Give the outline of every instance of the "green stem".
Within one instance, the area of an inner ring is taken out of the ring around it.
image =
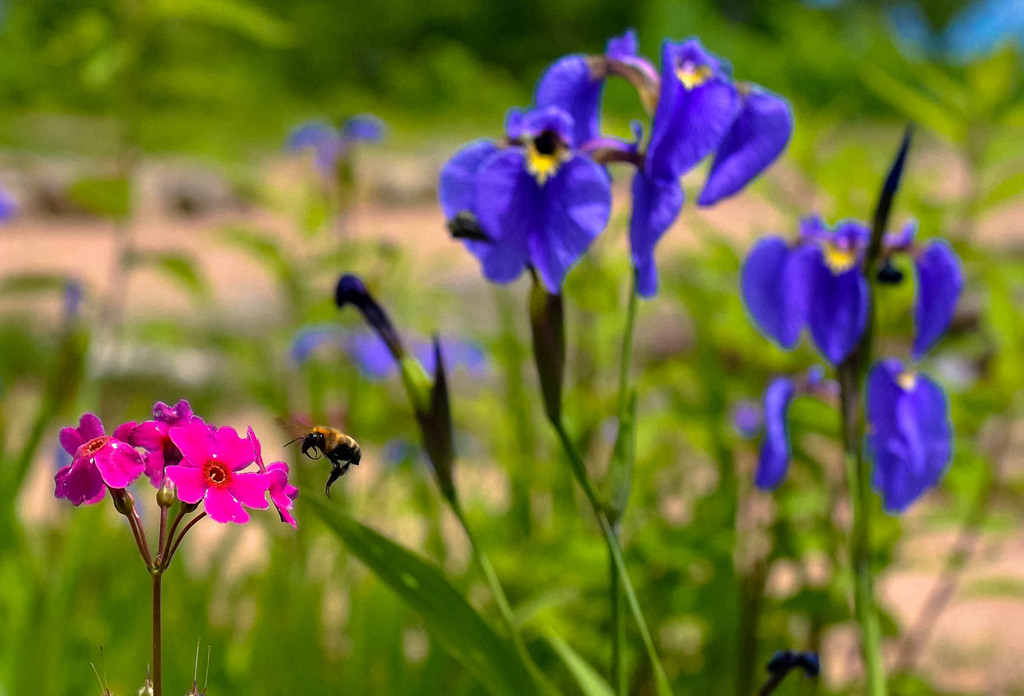
[[[612,563],[616,567],[618,578],[638,628],[654,673],[658,696],[670,696],[672,692],[669,682],[659,659],[627,570],[618,539],[608,518],[597,498],[582,460],[566,430],[563,421],[559,418],[551,421],[568,458],[573,474],[588,500],[597,519],[602,528]]]
[[[463,511],[457,499],[452,499],[448,501],[469,542],[473,558],[488,586],[518,654],[537,683],[549,694],[556,693],[541,671],[532,659],[515,619],[508,599],[489,559],[478,543],[466,519]]]
[[[625,659],[625,603],[617,566],[609,555],[610,599],[612,643],[611,674],[611,682],[617,696],[628,696],[628,683]],[[635,274],[631,278],[625,324],[620,359],[618,409],[620,420],[624,417],[629,404],[630,370],[632,362],[633,340],[635,323],[639,302],[636,286]],[[613,532],[618,530],[613,526]]]
[[[162,696],[162,630],[161,599],[162,571],[156,570],[151,573],[152,579],[152,651],[153,655],[152,672],[153,696]]]

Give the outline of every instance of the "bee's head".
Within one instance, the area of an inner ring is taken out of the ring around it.
[[[302,453],[311,459],[316,458],[310,454],[310,450],[314,451],[318,450],[322,451],[325,443],[325,439],[323,434],[318,432],[311,432],[303,438],[301,449]]]

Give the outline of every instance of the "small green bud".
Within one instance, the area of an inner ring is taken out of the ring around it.
[[[565,360],[565,344],[564,311],[561,296],[548,293],[539,278],[534,274],[529,303],[534,355],[539,377],[546,415],[553,423],[561,418],[561,402]]]
[[[158,490],[156,496],[157,503],[161,508],[165,509],[169,508],[177,501],[176,490],[173,484],[170,480],[165,478],[164,482]]]
[[[125,516],[130,516],[134,508],[134,502],[132,496],[124,489],[111,489],[111,493],[115,510],[119,513]]]

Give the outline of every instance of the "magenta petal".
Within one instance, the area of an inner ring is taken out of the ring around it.
[[[235,471],[242,469],[255,460],[255,454],[252,443],[246,439],[241,438],[232,426],[224,426],[214,430],[213,437],[214,457]]]
[[[104,497],[106,490],[103,479],[96,467],[82,462],[77,465],[73,464],[62,468],[55,474],[55,497],[67,499],[74,505],[89,504],[96,503]]]
[[[224,488],[210,488],[205,499],[205,509],[211,518],[218,522],[225,523],[229,522],[244,523],[249,521],[249,516],[241,504]]]
[[[212,458],[213,451],[212,428],[201,419],[194,416],[186,425],[170,428],[169,437],[182,453],[183,460],[188,466],[201,467]]]
[[[81,416],[78,430],[84,442],[104,435],[103,427],[99,418],[94,413],[86,413]]]
[[[284,508],[278,505],[277,508],[281,521],[292,526],[293,528],[297,529],[297,524],[295,519],[289,511],[289,510]]]
[[[137,424],[135,421],[129,421],[120,425],[114,430],[113,435],[114,438],[126,443],[135,446],[132,436]]]
[[[175,465],[166,467],[164,471],[165,476],[177,486],[177,498],[186,503],[193,504],[200,502],[206,494],[207,485],[202,472],[198,467]]]
[[[262,449],[261,444],[251,426],[247,427],[247,438],[252,446],[254,453],[256,462],[260,472],[265,472],[266,468],[262,456]]]
[[[145,466],[145,473],[154,487],[159,487],[163,482],[165,462],[163,450],[149,452],[144,456]]]
[[[250,473],[242,473],[234,475],[228,489],[233,496],[246,506],[259,509],[266,509],[269,505],[266,495],[270,485],[270,480],[267,474],[252,472]]]
[[[71,427],[64,427],[59,434],[59,439],[62,446],[67,453],[73,456],[81,445],[85,442],[79,433],[77,428]]]
[[[152,452],[163,449],[165,442],[168,438],[170,427],[168,424],[156,421],[147,421],[137,425],[132,432],[130,442],[134,445],[143,448]]]
[[[143,473],[145,469],[145,464],[139,452],[126,443],[112,438],[103,448],[94,455],[95,464],[107,485],[113,488],[125,488]]]

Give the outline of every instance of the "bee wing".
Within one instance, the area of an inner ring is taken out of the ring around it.
[[[313,427],[298,420],[285,417],[276,417],[275,420],[282,429],[289,435],[296,438],[301,438],[308,434]]]

